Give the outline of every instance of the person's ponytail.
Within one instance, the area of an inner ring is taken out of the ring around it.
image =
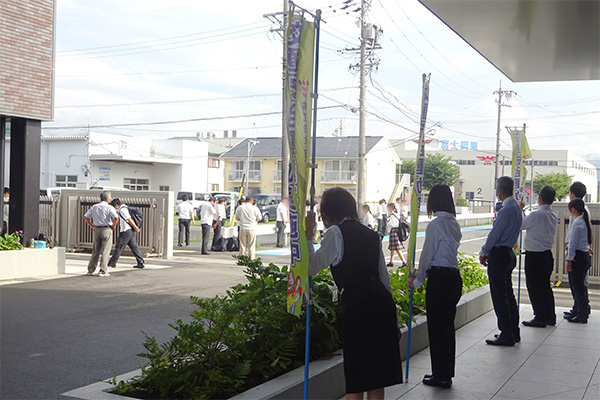
[[[584,208],[583,213],[583,217],[587,227],[588,244],[591,245],[592,243],[592,231],[591,224],[590,220],[589,215],[585,207]]]

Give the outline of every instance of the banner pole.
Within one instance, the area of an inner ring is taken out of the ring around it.
[[[518,290],[517,301],[518,311],[520,308],[521,286],[521,280],[522,260],[522,230],[519,235],[519,250],[518,281]]]
[[[315,27],[315,62],[313,92],[313,117],[311,153],[311,174],[310,197],[310,208],[314,213],[315,197],[316,154],[317,122],[318,79],[319,69],[319,51],[321,10],[317,9],[314,21]],[[309,366],[310,360],[310,330],[312,294],[312,278],[309,274],[307,285],[308,289],[306,315],[305,353],[304,388],[304,400],[308,399]],[[313,240],[314,238],[309,239]]]

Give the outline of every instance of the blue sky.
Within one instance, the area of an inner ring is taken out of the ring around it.
[[[282,0],[208,2],[186,0],[156,1],[128,0],[99,0],[95,1],[57,0],[56,110],[54,122],[43,125],[49,134],[81,133],[81,128],[50,130],[51,127],[70,127],[198,119],[203,121],[181,123],[94,128],[103,132],[164,137],[236,129],[243,136],[274,136],[280,134],[280,117],[275,115],[214,119],[220,117],[277,112],[281,106],[281,38],[268,30],[272,26],[263,14],[282,10]],[[367,135],[386,135],[391,141],[411,138],[418,127],[411,113],[420,111],[421,73],[432,73],[429,121],[439,139],[479,141],[482,149],[493,149],[495,141],[497,109],[493,92],[502,78],[503,88],[518,92],[503,110],[502,126],[527,124],[530,146],[535,149],[571,148],[593,160],[600,160],[600,135],[597,128],[600,120],[600,81],[514,84],[415,0],[373,0],[369,12],[369,21],[383,28],[382,49],[376,52],[380,60],[379,69],[370,75],[394,106],[369,81],[367,99]],[[319,111],[318,135],[331,136],[342,121],[344,135],[358,135],[358,117],[350,109],[358,105],[358,76],[348,68],[357,61],[356,53],[339,50],[358,46],[357,13],[341,13],[342,0],[306,1],[300,5],[312,10],[320,7],[324,13],[321,54],[319,106],[339,106]],[[509,135],[503,130],[503,148],[510,148]]]

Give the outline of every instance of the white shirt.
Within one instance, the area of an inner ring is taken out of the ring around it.
[[[191,215],[193,212],[193,205],[188,201],[186,201],[181,203],[177,206],[177,210],[179,217],[179,219],[191,219]]]
[[[342,261],[344,253],[344,246],[342,233],[338,226],[335,225],[327,229],[321,244],[319,250],[315,251],[312,241],[308,241],[309,261],[309,275],[314,275],[321,270],[329,267],[338,265]],[[389,278],[389,274],[386,267],[383,253],[380,245],[378,268],[379,278],[388,291],[392,294]]]
[[[364,215],[362,222],[363,225],[371,228],[372,229],[374,228],[376,221],[376,220],[370,211]]]
[[[90,219],[93,225],[102,227],[103,226],[113,226],[113,219],[117,217],[117,213],[115,209],[109,204],[105,201],[101,201],[101,202],[94,205],[85,213],[85,217]]]
[[[569,225],[566,236],[567,236],[567,253],[566,257],[567,261],[573,261],[576,255],[576,251],[589,252],[588,234],[588,230],[587,225],[582,215],[580,215],[574,219],[573,223]]]
[[[128,221],[131,217],[128,207],[125,205],[121,205],[118,211],[117,212],[119,216],[119,222],[120,232],[125,232],[132,229],[130,223],[129,225]]]
[[[391,228],[398,228],[400,224],[400,220],[398,214],[395,212],[394,212],[388,217],[387,221],[387,225]]]
[[[386,218],[387,214],[387,209],[385,204],[379,204],[377,208],[377,217],[378,219],[382,219]]]
[[[287,222],[289,218],[288,217],[288,208],[284,203],[280,202],[277,208],[276,214],[277,213],[276,221]]]
[[[401,218],[403,219],[407,219],[408,216],[406,207],[400,204],[398,204],[397,208],[399,209],[399,213]]]
[[[225,204],[221,203],[216,205],[217,216],[219,217],[220,221],[224,221],[227,219],[226,210]]]
[[[259,209],[250,203],[245,202],[236,209],[235,215],[238,222],[238,226],[242,229],[255,230],[257,226],[257,222],[263,218]]]
[[[428,271],[432,266],[454,268],[458,268],[457,252],[462,236],[460,225],[452,214],[443,211],[439,211],[434,214],[435,218],[427,225],[425,239],[420,257],[418,271],[414,283],[415,288],[421,286],[425,279]]]
[[[553,246],[558,223],[558,216],[549,205],[544,204],[539,206],[538,210],[534,211],[522,220],[521,230],[526,230],[526,234],[523,247],[526,251],[541,252],[551,250]]]
[[[217,213],[215,208],[209,201],[201,206],[201,210],[200,214],[201,224],[207,224],[212,226],[214,222],[214,221],[217,217]]]

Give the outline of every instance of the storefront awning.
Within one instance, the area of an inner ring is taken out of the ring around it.
[[[418,0],[427,8],[509,78],[516,82],[583,80],[600,80],[600,1],[594,0]]]

